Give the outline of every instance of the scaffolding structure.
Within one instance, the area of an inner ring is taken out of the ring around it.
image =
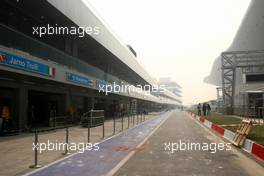
[[[223,99],[223,103],[224,113],[229,114],[233,114],[234,106],[234,100],[236,84],[236,69],[238,68],[242,68],[242,73],[250,73],[254,72],[255,73],[259,71],[263,73],[264,71],[264,50],[260,50],[262,51],[238,51],[224,52],[221,54],[222,60],[221,58],[222,64],[222,83]]]

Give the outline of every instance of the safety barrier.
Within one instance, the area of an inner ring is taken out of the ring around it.
[[[105,121],[104,110],[92,110],[88,112],[87,112],[82,115],[81,122],[82,127],[88,128],[87,129],[87,139],[88,143],[90,143],[91,135],[91,128],[95,127],[102,126],[102,138],[105,138]],[[112,120],[113,120],[113,133],[111,134],[115,134],[116,130],[116,122],[121,120],[121,131],[125,130],[124,129],[125,119],[127,119],[128,128],[130,127],[130,123],[133,123],[133,127],[135,124],[135,117],[137,118],[136,123],[137,121],[137,125],[145,121],[146,119],[144,111],[140,111],[142,112],[133,112],[135,113],[127,112],[117,112],[114,116]],[[39,153],[40,155],[39,148],[35,146],[40,146],[39,145],[39,134],[42,132],[47,132],[44,130],[45,131],[40,131],[40,129],[35,129],[34,132],[34,141],[33,143],[35,147],[34,147],[33,151],[34,157],[34,164],[29,166],[31,168],[40,168],[41,166],[39,163]],[[63,155],[69,155],[70,153],[68,149],[69,143],[69,139],[71,131],[70,132],[71,126],[67,126],[65,129],[65,140],[64,144],[66,145],[62,154]]]
[[[236,106],[233,111],[235,116],[236,115],[237,115],[241,117],[246,120],[250,120],[254,123],[259,123],[257,124],[264,123],[264,107],[250,107],[240,106]]]
[[[52,127],[56,128],[60,126],[64,126],[68,124],[72,124],[73,122],[73,117],[67,116],[51,116],[49,122],[49,126]]]
[[[206,126],[208,128],[210,128],[219,134],[223,137],[231,142],[233,142],[235,135],[235,133],[229,130],[223,128],[205,119],[204,121],[198,116],[195,114],[190,112],[188,113],[202,124]],[[247,152],[252,154],[258,158],[262,160],[264,160],[264,146],[261,145],[251,140],[246,138],[242,145],[241,146],[242,149]]]
[[[39,131],[37,130],[35,130],[34,139],[34,164],[29,166],[29,168],[39,168],[42,166],[38,163],[38,159],[39,151],[38,153],[39,141]],[[66,130],[65,137],[65,145],[66,143],[65,151],[61,154],[64,155],[68,155],[71,153],[68,151],[69,139],[69,127],[66,127],[65,130]]]

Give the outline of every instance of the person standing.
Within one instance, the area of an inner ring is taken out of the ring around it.
[[[9,106],[5,105],[4,105],[2,109],[1,116],[1,118],[3,118],[2,128],[2,132],[5,133],[9,130],[9,127],[10,123],[9,125],[10,121],[9,123],[10,119],[10,111]]]
[[[201,116],[201,107],[202,109],[200,102],[197,107],[198,112],[198,116]]]
[[[210,115],[211,111],[210,103],[209,105],[207,102],[207,115]]]
[[[206,110],[207,110],[207,106],[206,103],[203,103],[202,109],[203,111],[203,116],[206,116],[207,115]]]

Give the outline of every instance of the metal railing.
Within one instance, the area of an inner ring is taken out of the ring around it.
[[[60,50],[49,45],[34,38],[24,34],[10,27],[0,23],[0,44],[6,47],[13,48],[20,50],[47,61],[50,60],[56,63],[60,64],[69,68],[83,73],[87,75],[101,80],[110,81],[118,83],[125,82],[115,76],[107,73],[100,69],[91,65],[84,61],[79,58],[74,57]]]
[[[71,56],[49,45],[44,43],[24,34],[4,25],[0,23],[0,39],[1,37],[0,43],[4,46],[21,50],[30,54],[33,56],[39,57],[45,60],[49,59],[50,60],[68,67],[86,74],[100,79],[104,79],[104,75],[105,75],[104,71],[101,70],[95,67],[90,65],[86,62]]]
[[[264,123],[264,107],[249,107],[241,106],[237,106],[233,108],[234,115],[237,115],[245,119],[248,119],[255,123]]]
[[[87,119],[90,118],[90,120],[88,126],[88,142],[90,142],[90,131],[91,127],[100,126],[102,126],[102,139],[104,139],[105,135],[105,130],[104,121],[105,119],[104,114],[104,110],[91,110],[90,112],[89,110],[90,117],[87,117]]]
[[[102,126],[102,138],[106,137],[105,136],[105,121],[104,110],[90,110],[82,115],[81,122],[82,127],[88,128],[87,129],[87,139],[88,143],[90,143],[91,135],[91,129],[94,127]],[[113,122],[113,131],[112,135],[114,135],[116,131],[116,122],[121,120],[121,129],[119,132],[123,131],[125,127],[125,123],[128,123],[128,128],[130,127],[130,123],[133,123],[130,121],[135,121],[136,116],[137,118],[137,125],[138,125],[146,120],[145,111],[135,112],[127,112],[123,111],[125,112],[116,112],[114,117],[111,119]],[[65,144],[67,145],[64,150],[61,154],[66,155],[70,154],[68,148],[71,131],[72,133],[74,131],[74,129],[70,130],[71,126],[67,126],[65,129]],[[29,167],[31,168],[38,168],[42,166],[39,163],[39,149],[35,147],[33,152],[34,156],[34,164]],[[34,141],[33,143],[36,147],[39,143],[39,134],[43,132],[45,132],[38,129],[35,129]],[[134,122],[133,126],[136,125]]]
[[[49,126],[52,127],[56,128],[62,126],[70,124],[73,124],[74,120],[75,119],[71,119],[74,117],[68,116],[52,116],[54,117],[50,117],[49,122]]]
[[[34,154],[34,164],[29,166],[29,168],[38,168],[42,167],[39,163],[39,146],[40,148],[39,141],[39,133],[41,132],[36,129],[35,131],[34,140],[33,145],[34,143],[34,150],[33,148]],[[66,143],[65,151],[61,154],[64,155],[69,155],[70,153],[68,149],[69,141],[69,127],[66,127],[65,130],[66,131],[65,136],[65,145]]]

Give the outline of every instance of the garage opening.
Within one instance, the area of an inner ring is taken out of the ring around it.
[[[17,104],[18,104],[17,93],[16,89],[8,88],[0,88],[0,131],[5,130],[8,132],[14,130],[18,130],[18,120],[17,115],[18,111]],[[7,119],[8,123],[5,123],[4,125],[4,120]],[[3,129],[4,128],[6,129]]]
[[[29,91],[28,100],[28,123],[29,127],[34,128],[48,127],[52,127],[59,124],[54,124],[54,123],[53,119],[56,118],[57,119],[56,123],[58,123],[61,121],[65,122],[66,116],[66,111],[65,106],[66,108],[65,102],[66,96],[63,94],[57,94],[44,92],[36,91]]]
[[[250,93],[248,94],[249,106],[250,110],[253,111],[252,115],[258,118],[262,118],[263,116],[263,93]]]

